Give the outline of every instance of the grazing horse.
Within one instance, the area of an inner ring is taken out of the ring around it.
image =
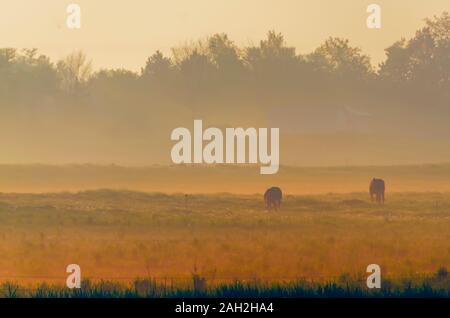
[[[270,210],[274,207],[275,211],[279,209],[280,208],[282,196],[282,192],[280,188],[278,187],[272,187],[265,191],[264,197],[265,205],[266,209]]]
[[[383,179],[381,179],[373,178],[370,183],[369,192],[371,197],[372,203],[374,200],[374,196],[375,194],[377,204],[378,203],[383,203],[384,205],[385,197],[385,183]]]

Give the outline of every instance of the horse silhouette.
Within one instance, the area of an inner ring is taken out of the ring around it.
[[[282,190],[278,187],[272,187],[268,189],[267,189],[264,195],[265,207],[269,210],[275,209],[275,211],[279,209],[281,204],[282,194]]]
[[[374,194],[377,203],[383,203],[384,205],[385,197],[385,183],[383,179],[381,179],[373,178],[370,183],[369,190],[372,202],[374,201]]]

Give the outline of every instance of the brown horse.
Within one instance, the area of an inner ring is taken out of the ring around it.
[[[265,191],[264,198],[266,209],[270,210],[275,209],[275,212],[279,208],[280,208],[282,196],[282,192],[280,188],[276,187],[272,187]]]
[[[383,179],[381,179],[373,178],[370,183],[369,190],[372,202],[374,201],[374,196],[375,194],[376,202],[379,203],[383,203],[384,205],[385,197],[385,183]]]

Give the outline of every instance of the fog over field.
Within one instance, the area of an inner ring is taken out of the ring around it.
[[[412,37],[394,42],[385,48],[386,58],[378,65],[348,38],[330,37],[308,52],[299,52],[282,33],[270,30],[258,44],[238,45],[225,33],[212,34],[193,42],[174,46],[171,53],[151,52],[139,72],[122,68],[94,70],[88,52],[76,51],[61,60],[53,60],[36,49],[0,48],[0,143],[3,148],[0,163],[85,164],[113,164],[129,166],[143,166],[155,164],[170,164],[171,131],[178,127],[192,128],[194,119],[202,119],[205,127],[280,127],[280,164],[285,165],[309,166],[418,164],[450,162],[449,138],[450,98],[449,60],[450,16],[445,12],[425,20]]]
[[[114,165],[103,166],[95,165],[0,165],[0,192],[35,193],[94,190],[101,189],[123,190],[164,193],[184,193],[188,194],[211,193],[255,194],[261,195],[271,185],[279,185],[287,195],[292,194],[302,195],[306,194],[363,192],[368,194],[369,181],[374,177],[385,178],[388,195],[393,192],[450,192],[450,164],[433,165],[376,166],[302,167],[281,166],[279,172],[273,175],[260,175],[258,165],[214,165],[210,166],[184,165],[137,167],[126,167]]]

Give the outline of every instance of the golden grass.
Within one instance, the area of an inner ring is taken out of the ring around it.
[[[381,266],[384,275],[395,276],[434,273],[438,268],[450,266],[450,193],[395,193],[387,196],[387,203],[383,206],[370,203],[366,193],[331,194],[296,196],[287,195],[280,212],[264,212],[262,198],[258,195],[190,195],[187,200],[183,194],[166,195],[123,191],[100,190],[76,193],[32,194],[0,194],[0,281],[14,280],[20,283],[49,282],[63,283],[66,277],[65,268],[70,263],[80,264],[84,278],[131,281],[137,277],[155,277],[172,281],[190,281],[194,271],[206,277],[209,282],[231,281],[235,279],[282,281],[299,279],[327,280],[349,275],[364,277],[367,264],[376,263]]]

